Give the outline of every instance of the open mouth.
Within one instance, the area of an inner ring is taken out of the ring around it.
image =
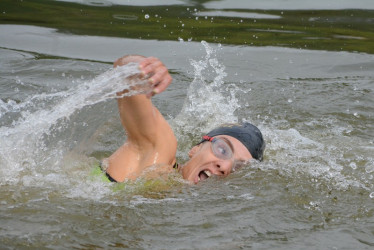
[[[212,174],[209,170],[203,170],[199,173],[198,177],[198,181],[200,181],[208,179]]]

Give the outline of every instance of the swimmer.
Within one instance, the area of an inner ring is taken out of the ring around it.
[[[171,172],[177,170],[186,181],[196,184],[212,176],[227,176],[253,158],[262,161],[265,144],[261,132],[257,127],[249,123],[239,124],[227,124],[212,130],[201,138],[201,142],[194,146],[188,153],[190,159],[186,163],[178,165],[176,161],[177,140],[170,126],[157,108],[152,105],[151,97],[164,91],[170,84],[172,80],[167,68],[159,59],[152,57],[147,58],[137,55],[123,56],[114,63],[114,67],[125,65],[132,62],[139,63],[139,68],[143,77],[149,77],[148,81],[152,88],[152,92],[148,94],[142,94],[126,97],[121,97],[117,99],[121,122],[127,134],[127,139],[124,144],[109,157],[103,161],[102,168],[110,180],[116,182],[122,182],[126,180],[134,180],[152,166],[167,166],[166,171]]]

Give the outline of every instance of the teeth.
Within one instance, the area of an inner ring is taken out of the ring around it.
[[[211,172],[209,170],[205,170],[204,172],[209,178],[211,176]]]

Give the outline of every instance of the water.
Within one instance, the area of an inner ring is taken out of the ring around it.
[[[374,156],[374,115],[374,58],[372,54],[272,47],[254,47],[201,42],[147,40],[86,36],[63,34],[51,28],[0,25],[0,165],[0,244],[3,249],[44,248],[86,248],[223,249],[371,249],[374,245]],[[99,160],[111,154],[125,139],[118,115],[114,96],[119,83],[116,76],[137,73],[136,65],[125,69],[111,70],[111,62],[122,55],[132,53],[159,56],[171,70],[174,81],[168,90],[154,98],[154,103],[169,121],[179,140],[177,157],[180,162],[186,161],[188,149],[198,140],[201,133],[223,122],[249,121],[258,125],[263,132],[267,145],[263,162],[251,164],[225,179],[212,178],[196,186],[187,185],[176,176],[171,182],[150,183],[140,180],[134,184],[121,185],[104,182],[92,172]],[[154,17],[153,12],[143,12],[142,17],[148,14],[151,21]],[[99,49],[104,44],[110,44],[104,51]],[[221,3],[209,2],[215,6],[219,7]]]
[[[138,89],[122,95],[125,96],[148,92],[145,83],[141,81],[137,82],[127,81],[123,80],[140,73],[136,65],[131,64],[126,67],[119,67],[109,70],[91,81],[82,82],[81,79],[77,81],[73,80],[76,85],[67,90],[61,90],[57,91],[53,89],[51,93],[45,93],[37,94],[18,103],[14,99],[9,99],[5,102],[1,100],[1,115],[5,118],[13,113],[19,113],[20,117],[16,120],[13,120],[10,127],[6,126],[1,128],[0,133],[3,139],[1,146],[1,162],[3,163],[2,174],[5,183],[14,181],[15,172],[9,170],[13,168],[22,171],[28,168],[32,170],[41,165],[45,165],[50,159],[43,155],[54,149],[48,143],[48,137],[54,137],[53,131],[61,131],[65,129],[65,121],[70,119],[70,116],[75,112],[84,108],[106,100],[116,98],[116,92],[122,90],[131,90],[134,85]],[[18,79],[15,82],[22,86],[27,84]],[[19,87],[16,87],[16,92],[20,92]],[[59,156],[62,153],[56,152]],[[56,158],[52,161],[58,161]]]

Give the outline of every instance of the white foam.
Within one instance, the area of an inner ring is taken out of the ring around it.
[[[3,115],[7,112],[18,110],[23,110],[21,118],[13,122],[11,126],[4,126],[0,128],[0,135],[2,139],[0,146],[0,160],[2,167],[0,170],[0,184],[18,181],[18,174],[25,169],[35,174],[39,167],[51,164],[51,158],[53,158],[52,164],[59,162],[63,158],[64,152],[62,148],[46,148],[43,138],[51,133],[51,127],[55,125],[60,121],[64,119],[68,120],[73,113],[87,106],[102,102],[108,99],[116,98],[116,92],[124,90],[130,91],[124,95],[128,96],[150,91],[150,89],[144,81],[132,81],[127,78],[140,73],[137,64],[132,63],[125,66],[114,68],[98,76],[91,81],[84,81],[79,83],[74,87],[67,90],[56,93],[44,94],[38,94],[31,97],[19,104],[11,101],[5,104],[1,101],[0,106]],[[29,111],[28,108],[33,108],[35,101],[56,100],[52,106],[48,107],[40,108],[35,111]],[[26,178],[24,183],[31,182]],[[137,90],[132,90],[135,85]]]
[[[229,97],[224,91],[224,79],[227,75],[225,71],[225,66],[218,61],[216,54],[217,50],[213,49],[209,44],[204,41],[201,42],[205,49],[206,55],[203,59],[198,61],[192,60],[190,62],[194,69],[193,76],[193,80],[189,87],[186,100],[180,113],[174,121],[183,132],[181,132],[182,134],[186,132],[198,135],[219,125],[225,123],[230,123],[237,122],[238,119],[235,112],[240,106],[236,97],[235,96],[235,91],[231,92]]]

